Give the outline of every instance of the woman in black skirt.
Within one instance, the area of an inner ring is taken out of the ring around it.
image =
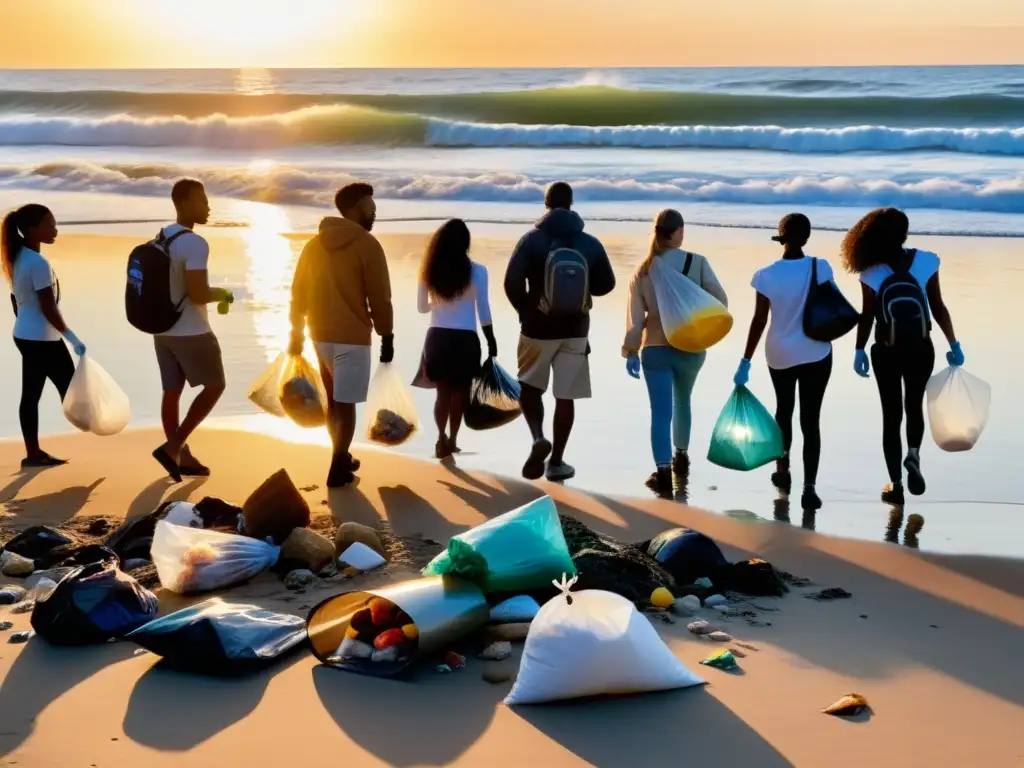
[[[463,220],[453,219],[442,225],[433,236],[427,248],[421,267],[418,300],[418,312],[431,315],[431,323],[425,340],[420,369],[413,385],[437,390],[434,414],[438,432],[435,455],[440,460],[459,452],[457,438],[469,397],[471,385],[480,368],[481,347],[477,332],[477,315],[488,343],[488,356],[495,357],[497,353],[488,296],[488,276],[486,267],[469,259],[470,233]]]

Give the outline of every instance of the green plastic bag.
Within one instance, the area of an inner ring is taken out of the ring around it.
[[[545,496],[517,509],[490,520],[451,539],[446,550],[433,559],[422,571],[424,576],[454,575],[476,582],[486,593],[527,591],[550,587],[552,580],[577,574],[569,553],[553,499]]]
[[[712,463],[729,469],[749,471],[781,458],[784,454],[782,434],[773,416],[746,387],[737,387],[727,402],[714,428],[707,458]]]

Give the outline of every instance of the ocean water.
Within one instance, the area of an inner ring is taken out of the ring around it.
[[[135,426],[158,424],[158,380],[149,340],[126,325],[122,308],[124,261],[131,247],[170,218],[169,189],[183,174],[203,178],[213,196],[211,280],[234,289],[239,299],[228,318],[213,318],[228,364],[229,391],[215,413],[220,423],[281,432],[292,439],[324,439],[256,414],[245,391],[286,341],[288,288],[302,233],[312,232],[340,184],[355,177],[376,187],[381,235],[391,264],[398,321],[398,365],[412,378],[427,322],[414,311],[416,266],[427,235],[441,219],[457,215],[473,223],[474,257],[488,265],[502,362],[513,368],[517,326],[500,290],[500,276],[515,241],[541,211],[544,186],[557,178],[572,182],[589,229],[607,242],[621,286],[595,308],[592,336],[595,399],[582,405],[568,458],[580,469],[576,485],[602,493],[641,494],[650,466],[645,388],[624,375],[620,351],[627,278],[643,255],[652,215],[668,204],[685,212],[688,247],[709,255],[730,296],[736,329],[711,355],[698,383],[694,415],[692,503],[755,521],[787,521],[823,532],[870,538],[889,536],[889,511],[877,501],[883,477],[875,384],[853,377],[851,337],[841,341],[824,412],[825,445],[819,486],[826,508],[811,518],[775,499],[764,471],[740,475],[710,466],[702,459],[711,428],[728,394],[754,304],[749,276],[778,253],[764,231],[791,209],[804,210],[815,224],[812,253],[835,260],[840,234],[869,207],[897,204],[910,213],[916,244],[943,257],[943,288],[973,371],[994,386],[993,417],[981,444],[969,454],[949,455],[925,444],[930,493],[907,510],[927,517],[919,545],[934,550],[1009,555],[1024,553],[1017,451],[1024,415],[1015,398],[1024,331],[1011,322],[993,332],[993,309],[1011,307],[1024,286],[1024,67],[944,68],[567,70],[395,70],[0,72],[0,210],[34,199],[54,208],[62,235],[49,254],[62,280],[63,308],[70,323],[131,396]],[[461,467],[516,475],[527,439],[519,423],[493,433],[465,433]],[[18,355],[11,344],[0,345],[0,436],[17,437]],[[44,433],[69,429],[50,393],[41,414]],[[751,386],[770,408],[773,404],[767,373],[759,359]],[[434,438],[429,427],[402,449],[412,455],[429,456]],[[422,418],[429,415],[430,393],[415,393]],[[843,291],[856,296],[855,279],[840,275]],[[0,335],[9,335],[10,317],[0,312]]]

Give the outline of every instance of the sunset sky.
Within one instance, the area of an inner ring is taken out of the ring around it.
[[[1024,63],[1024,0],[629,0],[286,0],[0,0],[0,68],[29,67],[65,68],[384,66],[629,66],[688,65]]]

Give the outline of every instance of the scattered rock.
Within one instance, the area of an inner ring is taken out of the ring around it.
[[[842,697],[828,707],[822,710],[823,713],[838,716],[856,716],[866,711],[871,712],[867,699],[858,693],[851,693]]]
[[[14,606],[10,609],[10,613],[13,614],[20,615],[30,613],[35,609],[35,600],[27,600]]]
[[[716,491],[718,490],[718,486],[712,485],[708,487],[709,492],[710,491]]]
[[[710,596],[705,599],[704,604],[707,607],[713,607],[721,605],[725,605],[728,603],[728,599],[724,596],[720,594],[716,594]]]
[[[512,652],[512,647],[510,641],[497,641],[487,646],[479,655],[479,658],[492,661],[500,661],[509,657]]]
[[[688,595],[676,600],[673,605],[673,610],[677,615],[686,617],[696,615],[699,611],[701,606],[700,599],[694,595]]]
[[[791,587],[800,588],[811,586],[813,583],[811,580],[804,577],[800,577],[784,571],[777,571],[778,574],[782,581]]]
[[[725,632],[721,631],[712,631],[707,636],[712,640],[718,642],[729,642],[733,640],[732,636]]]
[[[939,628],[939,626],[935,624],[931,624],[930,627],[930,628],[937,629]]]
[[[460,669],[466,667],[466,658],[463,656],[453,651],[450,651],[445,654],[444,660],[446,665],[453,669]]]
[[[90,535],[97,536],[101,536],[109,532],[111,526],[110,525],[109,521],[101,517],[91,522],[85,531]]]
[[[488,665],[483,671],[481,676],[484,681],[493,684],[498,684],[511,681],[515,676],[517,671],[515,666],[507,664],[498,664],[494,665]]]
[[[290,590],[298,590],[312,583],[316,579],[315,575],[312,571],[305,569],[297,569],[288,573],[284,580],[285,587]]]
[[[13,628],[14,624],[9,621],[0,622],[0,632],[4,632],[8,631]]]
[[[820,601],[827,601],[839,599],[844,599],[852,597],[851,593],[841,588],[834,587],[824,589],[814,593],[804,595],[805,598]]]
[[[0,605],[13,605],[22,601],[26,595],[26,590],[20,586],[14,585],[5,585],[0,590]]]
[[[868,619],[868,615],[866,614],[861,614],[859,617],[859,618],[864,619]]]
[[[687,629],[692,633],[698,635],[707,635],[714,631],[710,624],[704,620],[698,620],[687,625]]]
[[[529,632],[530,627],[530,623],[526,622],[520,622],[491,626],[487,628],[486,633],[489,642],[504,640],[509,641],[520,641],[525,640]]]
[[[312,572],[317,572],[327,567],[333,563],[335,555],[335,547],[333,543],[323,536],[307,528],[294,528],[284,541],[281,548],[281,557],[286,560],[295,561],[296,566],[301,563]]]
[[[139,648],[134,651],[133,656],[137,657],[139,656],[146,655],[150,653],[147,649],[143,648]]]
[[[335,533],[334,544],[334,556],[338,558],[352,543],[360,543],[370,548],[387,560],[387,552],[377,531],[367,526],[352,522],[347,522],[340,525]]]
[[[35,632],[31,630],[27,630],[14,633],[9,637],[8,644],[24,644],[35,635]]]
[[[14,577],[25,577],[31,575],[35,570],[35,561],[11,551],[4,551],[0,556],[0,570],[5,576]]]
[[[694,585],[700,587],[707,589],[713,588],[713,584],[711,580],[706,577],[701,577],[693,582]]]

